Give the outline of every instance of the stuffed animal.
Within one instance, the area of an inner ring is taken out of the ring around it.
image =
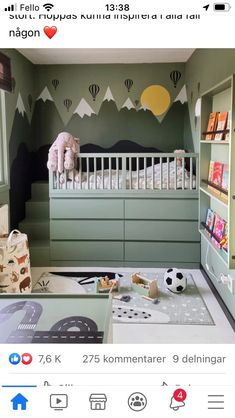
[[[176,158],[176,163],[178,167],[181,167],[182,165],[182,158]],[[173,151],[175,152],[173,153],[183,154],[187,152],[185,150],[177,149]]]
[[[71,151],[66,157],[66,165],[68,166],[72,165],[71,160],[75,161],[74,157],[80,150],[80,140],[77,138],[75,138],[70,134],[66,132],[63,132],[58,135],[56,139],[50,148],[49,151],[47,166],[50,170],[56,171],[57,168],[60,174],[64,171],[65,155],[66,151],[70,150]],[[71,153],[73,153],[73,159]],[[56,163],[57,160],[57,165]]]
[[[71,150],[73,149],[68,149],[65,151],[64,162],[64,168],[67,170],[74,170],[72,169],[76,168],[76,154]]]

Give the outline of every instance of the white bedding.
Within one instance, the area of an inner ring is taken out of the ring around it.
[[[171,190],[179,189],[183,189],[183,174],[184,176],[184,189],[196,189],[196,177],[192,173],[192,180],[190,183],[190,174],[186,169],[181,166],[176,166],[177,176],[175,176],[175,162],[173,161],[169,163],[162,163],[162,171],[160,163],[146,168],[146,180],[145,177],[145,169],[139,170],[139,180],[138,177],[137,171],[126,171],[126,189],[132,189],[136,190],[141,189],[173,189]],[[117,170],[104,170],[104,176],[102,180],[102,171],[97,171],[95,177],[94,171],[88,174],[83,172],[80,180],[80,174],[73,175],[71,172],[67,175],[67,188],[82,189],[88,190],[89,189],[122,189],[122,171],[117,172]],[[66,176],[63,172],[60,176],[60,180],[61,188],[65,188],[65,180]],[[154,173],[154,188],[152,184],[153,180],[153,171]],[[175,177],[177,177],[177,184],[176,186]],[[72,176],[74,176],[74,182],[72,182]]]

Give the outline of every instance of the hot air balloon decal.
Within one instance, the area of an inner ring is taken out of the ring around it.
[[[89,91],[93,98],[93,101],[95,101],[96,97],[100,90],[100,89],[99,85],[95,84],[91,84],[89,87]]]
[[[170,78],[172,81],[174,85],[174,88],[176,88],[177,84],[181,77],[181,75],[180,71],[176,70],[172,71],[170,74]]]
[[[32,96],[30,93],[28,96],[28,103],[30,111],[30,113],[32,109],[32,105],[33,101]]]
[[[14,95],[15,91],[16,82],[14,77],[13,76],[11,80],[12,86],[12,92]]]
[[[59,80],[57,79],[53,79],[52,82],[52,84],[55,90],[56,90],[59,84]]]
[[[68,99],[65,99],[63,103],[64,103],[65,108],[66,107],[68,113],[69,111],[69,110],[72,104],[72,100],[67,98]]]
[[[133,80],[129,79],[126,79],[124,82],[125,85],[128,91],[129,93],[130,91],[130,90],[133,85]]]

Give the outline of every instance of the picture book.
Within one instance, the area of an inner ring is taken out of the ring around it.
[[[220,187],[221,187],[222,183],[223,169],[223,164],[219,162],[215,161],[213,167],[213,171],[212,175],[211,182],[212,183],[217,186]]]
[[[224,164],[223,169],[222,179],[221,188],[224,190],[228,191],[229,183],[228,185],[229,181],[229,164]]]
[[[214,237],[212,237],[212,241],[214,245],[218,248],[221,248],[220,242],[224,236],[225,227],[226,223],[218,214],[215,214],[214,224],[213,229],[213,233]]]
[[[220,244],[223,251],[224,250],[227,254],[228,250],[228,223],[225,224],[224,235],[221,241],[220,240]]]
[[[212,182],[212,179],[214,167],[214,161],[211,160],[209,166],[208,177],[208,181],[211,182]]]
[[[231,122],[231,121],[231,111],[228,112],[227,122],[226,129],[230,131],[225,134],[225,138],[223,138],[227,141],[231,140],[230,139]]]
[[[216,130],[218,117],[218,112],[211,112],[209,117],[207,129],[207,132],[212,132]],[[213,140],[215,135],[214,133],[210,134],[211,133],[207,133],[205,137],[206,140]]]
[[[218,131],[222,131],[226,129],[228,114],[228,112],[220,112],[218,116],[218,120],[216,130]],[[225,137],[225,132],[219,132],[215,134],[214,140],[217,141],[223,140]]]
[[[214,230],[213,229],[214,224],[215,214],[210,208],[208,208],[207,213],[206,220],[206,224],[207,228],[205,228],[205,232],[210,238],[211,234],[210,231]]]

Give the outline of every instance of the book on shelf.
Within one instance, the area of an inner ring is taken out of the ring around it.
[[[211,160],[209,164],[208,178],[208,182],[212,182],[212,178],[214,167],[214,161]]]
[[[211,240],[216,247],[220,249],[221,248],[221,244],[220,243],[222,240],[224,236],[225,226],[226,226],[226,222],[227,221],[223,220],[216,212],[214,222],[213,231],[212,231],[214,236],[212,236]]]
[[[228,112],[221,112],[218,114],[218,118],[216,130],[219,131],[223,131],[226,129],[228,116]],[[224,140],[225,136],[225,132],[219,132],[215,134],[214,139],[215,141],[219,141]]]
[[[221,249],[227,253],[228,251],[228,223],[225,224],[223,239],[222,237],[222,240],[220,241]]]
[[[231,140],[230,139],[231,125],[231,111],[229,111],[228,114],[227,120],[227,124],[226,129],[230,131],[225,134],[225,138],[223,138],[227,141]]]
[[[207,228],[205,228],[205,232],[210,238],[211,236],[211,232],[213,231],[215,216],[215,214],[212,209],[208,208],[207,210],[206,223],[205,221]]]
[[[216,161],[210,161],[209,168],[208,177],[208,181],[210,184],[208,185],[208,189],[212,191],[214,193],[218,195],[220,195],[221,191],[214,187],[212,186],[214,185],[218,187],[219,188],[221,188],[222,184],[223,168],[224,164]]]
[[[210,134],[209,132],[214,132],[216,130],[218,118],[218,112],[211,112],[209,116],[209,118],[207,128],[207,133],[205,137],[205,140],[213,140],[215,136],[215,134],[213,133]]]

